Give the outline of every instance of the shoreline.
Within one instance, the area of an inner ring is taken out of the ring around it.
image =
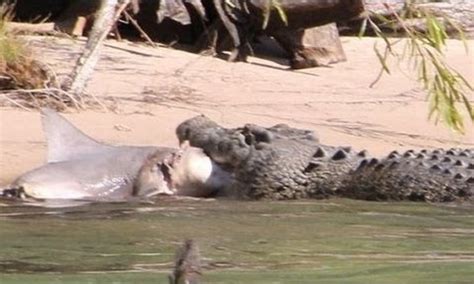
[[[177,146],[177,139],[174,134],[175,127],[184,120],[202,113],[226,127],[233,127],[251,123],[269,126],[279,123],[315,131],[323,144],[349,146],[359,150],[366,149],[373,155],[378,156],[396,149],[452,147],[474,148],[474,134],[472,122],[466,121],[466,132],[464,136],[454,133],[443,125],[428,121],[428,104],[425,94],[413,79],[407,77],[405,67],[392,67],[392,75],[384,75],[378,84],[370,89],[369,84],[375,79],[380,67],[372,47],[377,39],[343,37],[342,42],[349,61],[325,67],[291,71],[277,58],[250,58],[248,63],[229,63],[222,60],[165,48],[152,48],[131,43],[108,40],[103,52],[103,56],[87,89],[98,98],[114,97],[117,102],[115,112],[108,112],[88,110],[77,113],[72,110],[62,114],[88,135],[102,142],[115,144]],[[38,112],[27,112],[18,108],[0,107],[0,185],[6,184],[19,175],[42,164],[45,158],[45,145]],[[77,40],[45,37],[29,37],[30,47],[60,75],[68,72],[80,50]],[[463,42],[451,39],[448,44],[447,59],[450,64],[464,75],[470,83],[474,82],[474,59],[464,54]],[[474,50],[474,40],[468,40],[470,51]],[[474,100],[472,92],[469,97]]]

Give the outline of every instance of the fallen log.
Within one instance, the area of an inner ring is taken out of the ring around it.
[[[279,5],[286,15],[287,21],[285,24],[276,7],[270,7],[270,16],[266,30],[269,31],[285,28],[292,29],[310,28],[327,24],[334,22],[344,21],[359,16],[364,10],[364,5],[363,0],[279,0]],[[263,20],[268,6],[269,0],[249,0],[248,10],[253,16],[254,20],[257,25],[263,26]]]
[[[269,6],[270,0],[236,0],[232,1],[226,0],[213,0],[219,13],[220,19],[231,36],[234,48],[229,61],[245,61],[248,55],[248,46],[251,38],[260,33],[276,34],[277,36],[285,31],[298,31],[302,34],[302,29],[310,28],[327,24],[334,22],[343,21],[359,16],[364,10],[363,0],[279,0],[279,8]],[[284,11],[286,22],[281,15],[279,9]],[[268,21],[265,25],[265,19],[268,12]],[[302,35],[297,35],[297,37],[302,37]]]
[[[177,40],[188,43],[195,43],[200,34],[199,46],[213,49],[219,52],[229,48],[233,51],[228,61],[245,61],[251,50],[249,42],[257,35],[266,34],[274,37],[287,52],[292,68],[304,68],[325,65],[345,60],[345,56],[343,52],[335,25],[324,27],[315,27],[341,20],[345,20],[359,15],[363,10],[362,0],[278,0],[288,20],[285,24],[276,8],[270,6],[270,0],[138,0],[132,0],[131,11],[135,12],[135,19],[129,20],[132,24],[137,19],[137,25],[141,26],[152,39],[160,39],[164,41],[173,42]],[[98,1],[76,0],[71,2],[55,20],[54,30],[59,30],[75,36],[82,36],[89,27],[97,15]],[[269,12],[268,22],[263,29],[265,14]],[[30,28],[39,30],[42,26],[32,26]],[[48,31],[52,31],[53,27],[48,23]],[[203,31],[203,22],[208,29]]]
[[[48,23],[36,23],[38,24],[30,23],[8,22],[7,21],[6,26],[7,32],[18,34],[22,34],[24,33],[28,34],[37,33],[44,34],[48,34],[56,32],[55,28],[55,24],[50,22]]]
[[[288,29],[282,29],[271,34],[276,40],[285,50],[289,54],[290,66],[293,69],[298,69],[324,66],[347,60],[340,39],[337,27],[335,23],[331,23],[326,25],[307,29],[292,30]]]

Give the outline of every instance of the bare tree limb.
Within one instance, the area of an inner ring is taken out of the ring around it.
[[[146,40],[151,46],[156,47],[156,45],[153,41],[139,25],[135,19],[126,11],[123,11],[124,15],[126,18],[138,31]]]
[[[72,81],[69,87],[65,87],[72,95],[78,98],[82,95],[100,57],[100,52],[103,41],[109,33],[118,18],[127,5],[130,3],[130,0],[102,0],[101,7],[99,10],[83,53],[79,58],[72,74]]]

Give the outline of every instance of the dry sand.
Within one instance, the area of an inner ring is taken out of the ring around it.
[[[181,121],[199,114],[206,114],[222,125],[231,127],[251,123],[268,126],[278,123],[286,123],[292,126],[314,130],[324,144],[337,145],[351,145],[357,149],[367,149],[374,155],[380,155],[395,149],[430,147],[474,147],[474,137],[473,124],[469,121],[466,126],[467,133],[463,136],[453,132],[441,124],[437,125],[427,120],[428,112],[426,93],[420,90],[417,83],[404,66],[392,68],[392,75],[383,77],[374,88],[368,87],[378,74],[380,66],[373,50],[375,39],[342,38],[348,61],[328,67],[290,71],[281,59],[269,58],[250,58],[250,63],[228,63],[222,60],[165,48],[152,48],[125,42],[108,41],[98,68],[87,90],[100,99],[106,96],[116,98],[116,111],[110,112],[93,110],[63,114],[87,134],[101,141],[114,144],[159,145],[176,146],[177,142],[173,130]],[[38,112],[29,112],[16,108],[0,107],[0,185],[7,183],[20,174],[42,164],[45,159],[45,144]],[[30,45],[35,48],[38,55],[49,63],[60,75],[70,71],[84,41],[66,39],[34,37],[30,39]],[[474,84],[474,60],[472,55],[466,56],[462,42],[452,40],[448,46],[448,62]],[[470,40],[469,47],[474,51],[474,41]]]

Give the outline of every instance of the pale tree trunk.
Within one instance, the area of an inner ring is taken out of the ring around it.
[[[97,13],[92,29],[89,36],[83,53],[77,61],[76,66],[72,74],[72,81],[68,90],[73,96],[78,97],[82,95],[100,57],[101,44],[108,34],[121,13],[131,0],[102,0],[101,6]]]

